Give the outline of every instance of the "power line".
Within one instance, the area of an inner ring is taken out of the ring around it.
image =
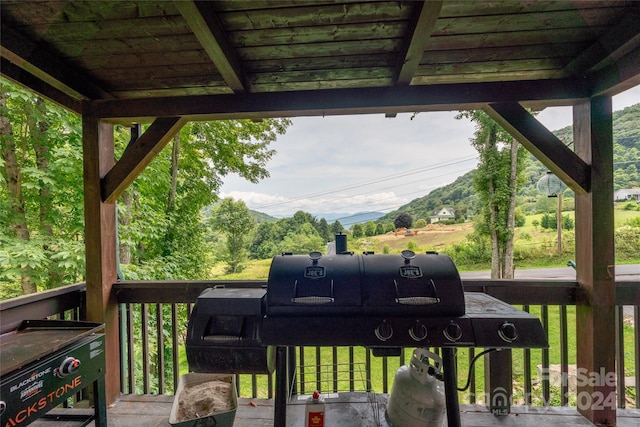
[[[304,199],[313,198],[338,192],[362,187],[396,179],[429,171],[444,167],[466,162],[479,158],[475,155],[458,160],[441,163],[396,174],[390,175],[384,177],[358,183],[351,185],[344,186],[313,193],[297,196],[288,200],[255,207],[254,209],[263,209],[290,203]]]

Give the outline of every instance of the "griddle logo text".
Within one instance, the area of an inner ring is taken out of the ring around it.
[[[46,409],[48,405],[54,406],[58,399],[68,394],[72,390],[77,389],[82,386],[81,376],[78,376],[69,382],[62,385],[55,390],[42,397],[38,400],[28,406],[21,409],[17,412],[15,416],[8,418],[5,427],[15,427],[32,418],[40,411]],[[31,383],[30,379],[21,382],[20,384],[26,383]],[[15,388],[19,390],[19,385]],[[8,406],[6,410],[10,410]],[[11,390],[13,391],[13,386]]]

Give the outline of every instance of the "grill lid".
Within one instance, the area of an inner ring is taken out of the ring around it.
[[[404,316],[464,316],[464,293],[457,269],[448,256],[431,253],[417,255],[408,250],[399,255],[375,255],[371,254],[355,255],[351,253],[324,256],[316,251],[306,255],[285,254],[274,257],[270,270],[267,288],[267,316],[285,315],[289,316],[382,314]]]

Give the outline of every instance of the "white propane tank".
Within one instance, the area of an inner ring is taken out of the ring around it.
[[[392,427],[441,427],[443,423],[446,409],[446,401],[443,381],[437,378],[441,376],[442,359],[437,355],[425,349],[418,348],[413,351],[409,365],[402,366],[397,370],[385,414],[387,421]],[[433,361],[433,365],[429,364],[428,359]]]

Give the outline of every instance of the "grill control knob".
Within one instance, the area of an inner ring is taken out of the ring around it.
[[[445,328],[443,332],[445,338],[452,342],[456,342],[461,339],[463,333],[461,328],[457,323],[453,323],[453,322],[448,325]]]
[[[416,341],[421,341],[425,339],[427,337],[428,333],[427,327],[421,322],[420,321],[416,321],[416,322],[409,330],[409,334],[412,339]]]
[[[375,334],[378,339],[382,341],[386,341],[388,340],[392,337],[393,333],[393,328],[385,321],[382,322],[382,323],[377,326],[375,330]]]
[[[79,369],[80,365],[80,360],[70,356],[67,356],[62,362],[59,367],[54,370],[54,375],[57,377],[62,378],[74,373]]]
[[[509,322],[504,322],[500,327],[498,331],[500,338],[509,343],[513,342],[518,339],[518,332],[516,327],[513,323]]]

